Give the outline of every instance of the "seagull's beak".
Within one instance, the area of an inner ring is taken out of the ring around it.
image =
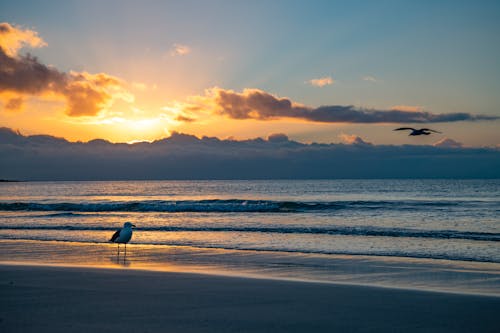
[[[136,225],[132,224],[132,227],[136,227]]]

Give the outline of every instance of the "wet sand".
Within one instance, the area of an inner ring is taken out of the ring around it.
[[[119,269],[61,267],[57,266],[0,265],[0,331],[5,332],[250,332],[475,332],[496,332],[498,328],[498,314],[500,310],[500,297],[493,297],[357,286],[216,276],[197,274]]]

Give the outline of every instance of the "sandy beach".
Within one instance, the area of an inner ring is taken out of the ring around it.
[[[0,286],[1,290],[0,315],[0,332],[244,332],[488,332],[495,332],[498,328],[498,314],[500,310],[500,298],[383,288],[215,276],[210,275],[119,269],[102,269],[53,266],[0,265]]]

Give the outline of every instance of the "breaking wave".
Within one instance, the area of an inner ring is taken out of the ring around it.
[[[161,226],[157,227],[144,227],[134,228],[138,231],[155,232],[234,232],[257,233],[286,234],[317,234],[351,236],[403,237],[439,239],[457,239],[487,241],[500,241],[500,233],[473,232],[446,230],[428,230],[393,228],[369,227],[347,227],[343,226],[317,227],[288,227],[284,228],[278,227],[189,227],[167,226]],[[55,230],[78,231],[115,231],[114,227],[108,227],[61,225],[41,225],[37,226],[19,225],[13,225],[9,226],[0,226],[0,230]]]
[[[401,210],[439,209],[452,206],[469,205],[479,205],[485,202],[477,201],[421,201],[417,200],[395,201],[346,201],[324,202],[278,201],[267,200],[215,199],[213,200],[195,200],[173,201],[156,200],[142,201],[135,201],[89,202],[80,203],[64,202],[49,203],[31,202],[0,202],[0,211],[37,211],[70,212],[220,212],[267,212],[286,213],[316,211],[332,211],[345,209],[370,210],[396,209]]]

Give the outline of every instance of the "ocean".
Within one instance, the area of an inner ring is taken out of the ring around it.
[[[353,283],[432,289],[491,294],[500,294],[500,180],[383,180],[162,181],[42,182],[0,183],[0,262],[10,261],[86,265],[117,265],[140,268],[178,267],[199,272],[218,272],[263,277],[301,279],[326,282]],[[107,243],[113,232],[128,220],[136,225],[126,258],[117,258],[116,245]]]

